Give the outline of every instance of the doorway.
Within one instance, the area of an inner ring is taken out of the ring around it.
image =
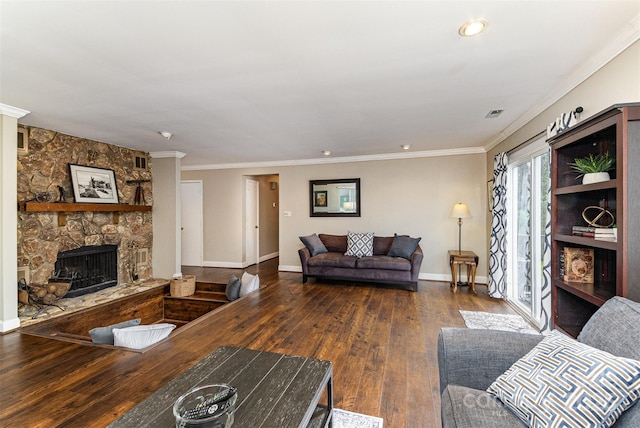
[[[508,225],[507,246],[507,299],[521,314],[540,327],[543,322],[542,318],[548,298],[549,257],[547,244],[550,221],[549,205],[550,173],[550,158],[549,147],[542,139],[509,156],[508,189]]]
[[[259,188],[258,181],[246,178],[245,183],[245,266],[250,266],[259,262]]]
[[[184,266],[197,266],[201,267],[203,264],[203,182],[200,180],[181,181],[181,216],[182,220],[181,231],[181,264]]]

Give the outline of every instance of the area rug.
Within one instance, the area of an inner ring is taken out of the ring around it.
[[[335,428],[383,428],[383,419],[378,417],[365,415],[334,408],[333,411],[333,417],[332,426]]]
[[[539,332],[533,329],[523,318],[518,315],[508,314],[499,314],[474,311],[467,311],[459,310],[460,313],[467,327],[473,329],[487,329],[517,332],[531,334],[539,334]]]

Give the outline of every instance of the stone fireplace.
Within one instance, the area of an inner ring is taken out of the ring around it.
[[[84,246],[76,249],[58,253],[55,269],[52,273],[50,280],[69,282],[71,286],[65,297],[75,297],[94,292],[117,285],[118,281],[117,271],[118,247],[114,245],[97,245],[95,246]]]
[[[88,207],[86,211],[59,213],[54,210],[45,212],[18,212],[18,228],[17,233],[18,255],[17,266],[28,269],[31,284],[45,284],[63,266],[59,264],[58,255],[101,246],[115,247],[115,278],[116,284],[131,283],[136,277],[141,280],[152,278],[151,266],[153,237],[152,211],[110,212],[91,211]],[[137,185],[128,183],[135,180],[144,180],[144,194],[147,205],[153,205],[151,162],[146,162],[146,169],[135,169],[135,158],[141,156],[149,157],[146,153],[38,128],[31,127],[27,129],[29,153],[18,157],[17,193],[19,202],[34,200],[36,194],[43,192],[58,192],[58,186],[63,189],[66,202],[74,203],[73,193],[68,164],[86,165],[114,170],[120,204],[133,204]],[[136,258],[140,249],[148,254],[146,265],[136,265]],[[59,220],[65,214],[64,222]],[[55,206],[55,202],[47,205]]]

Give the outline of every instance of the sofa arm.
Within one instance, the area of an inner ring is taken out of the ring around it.
[[[448,384],[458,385],[481,390],[486,390],[492,382],[541,341],[544,336],[540,335],[492,330],[470,329],[464,328],[442,328],[438,338],[438,358],[441,395]]]
[[[412,282],[417,282],[419,277],[420,269],[423,259],[423,252],[420,246],[418,246],[412,255],[410,260],[411,264],[411,278]]]
[[[298,251],[301,263],[302,271],[305,276],[308,274],[308,267],[307,262],[308,260],[311,256],[309,249],[305,247],[298,249]]]

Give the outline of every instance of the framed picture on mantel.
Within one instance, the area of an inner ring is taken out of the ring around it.
[[[71,179],[76,203],[111,203],[116,204],[119,202],[114,170],[69,164]]]

